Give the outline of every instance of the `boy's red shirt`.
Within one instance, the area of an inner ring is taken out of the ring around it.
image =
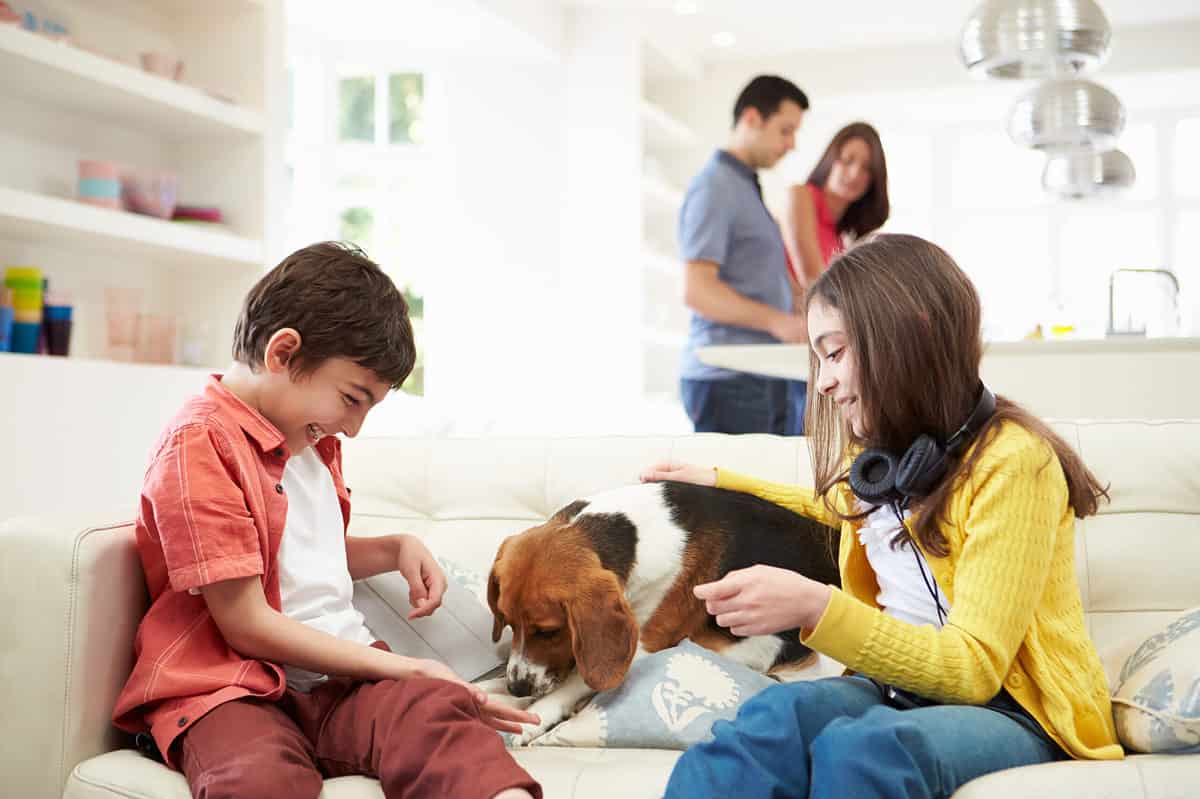
[[[152,602],[135,636],[135,666],[116,702],[112,721],[129,733],[149,730],[169,765],[174,765],[170,744],[200,717],[219,704],[250,695],[276,701],[287,685],[280,665],[244,658],[226,643],[197,588],[220,581],[259,575],[270,607],[281,610],[277,555],[288,508],[281,481],[288,454],[283,433],[226,388],[215,374],[200,395],[189,400],[161,434],[146,473],[136,520],[137,545]],[[343,535],[349,519],[350,501],[342,476],[340,440],[328,435],[315,448],[331,471],[343,516]]]

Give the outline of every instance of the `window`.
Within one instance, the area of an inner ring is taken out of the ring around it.
[[[1004,131],[973,132],[965,132],[956,139],[949,158],[951,203],[954,208],[1013,208],[1046,206],[1050,201],[1041,188],[1041,173],[1046,159],[1041,153],[1015,145]]]
[[[424,141],[423,112],[424,90],[424,76],[418,73],[399,73],[390,75],[388,79],[389,95],[389,135],[388,139],[391,144],[419,144]]]
[[[339,138],[343,141],[354,141],[373,142],[375,138],[375,77],[349,77],[340,80],[338,88],[339,110]]]
[[[1192,198],[1200,198],[1200,116],[1179,120],[1175,128],[1174,167],[1173,172],[1175,176],[1175,193],[1181,197]]]
[[[1064,307],[1068,321],[1088,335],[1102,336],[1107,325],[1109,276],[1118,268],[1158,268],[1162,266],[1163,248],[1157,225],[1157,213],[1151,210],[1129,211],[1099,208],[1095,210],[1082,210],[1071,213],[1062,227],[1060,277],[1064,290]]]
[[[343,211],[340,217],[340,225],[339,238],[355,244],[369,254],[372,250],[372,231],[374,220],[374,214],[370,208],[360,207],[352,207]]]
[[[387,272],[407,300],[418,347],[417,365],[402,390],[419,395],[424,394],[424,323],[426,274],[440,228],[429,199],[435,188],[432,154],[426,147],[429,81],[423,72],[395,68],[392,64],[370,64],[326,41],[297,39],[289,45],[289,129],[287,147],[287,244],[294,249],[320,239],[340,239],[357,245]]]
[[[1136,174],[1135,184],[1124,192],[1121,201],[1137,201],[1146,202],[1155,200],[1159,194],[1159,162],[1156,125],[1146,123],[1128,127],[1119,139],[1118,148],[1125,152],[1133,162]]]
[[[1020,339],[1030,332],[1047,316],[1052,292],[1052,271],[1049,253],[1050,225],[1044,214],[986,212],[966,217],[956,224],[945,245],[949,253],[972,280],[981,298],[985,339],[991,340]]]

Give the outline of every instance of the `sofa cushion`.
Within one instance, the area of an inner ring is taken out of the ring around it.
[[[678,753],[660,750],[564,749],[523,749],[513,753],[515,758],[542,786],[546,799],[611,799],[613,792],[613,773],[621,774],[621,796],[633,799],[650,799],[661,796]],[[182,775],[132,750],[116,750],[80,763],[68,778],[63,794],[63,799],[108,799],[152,796],[156,799],[191,799],[188,785]],[[383,795],[377,780],[365,777],[342,777],[325,781],[321,799],[382,799]]]
[[[1151,753],[1200,753],[1200,606],[1183,613],[1141,643],[1126,660],[1119,676],[1119,686],[1113,698],[1115,722],[1120,740],[1129,750]]]
[[[532,746],[564,746],[683,749],[696,742],[711,739],[711,727],[717,719],[732,719],[746,699],[774,683],[773,679],[686,640],[678,645],[644,657],[634,662],[624,681],[618,688],[600,693],[577,714],[533,741]]]

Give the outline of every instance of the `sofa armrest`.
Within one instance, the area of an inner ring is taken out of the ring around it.
[[[4,774],[7,796],[60,796],[68,774],[79,761],[126,744],[126,738],[110,724],[110,716],[117,695],[132,668],[134,635],[149,599],[136,549],[132,515],[128,509],[119,512],[75,513],[15,518],[0,524],[0,600],[7,611],[0,615],[0,680],[4,686],[5,742],[0,751],[0,773]]]

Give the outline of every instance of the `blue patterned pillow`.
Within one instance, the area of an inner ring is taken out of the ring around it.
[[[1113,697],[1114,717],[1119,739],[1128,750],[1151,753],[1200,753],[1200,607],[1184,613],[1140,645],[1126,660],[1119,677],[1119,687]]]
[[[619,688],[599,694],[578,713],[533,741],[531,746],[563,746],[684,749],[695,743],[711,739],[711,727],[717,719],[733,720],[742,703],[757,692],[776,683],[773,679],[686,640],[675,646],[636,660]]]

